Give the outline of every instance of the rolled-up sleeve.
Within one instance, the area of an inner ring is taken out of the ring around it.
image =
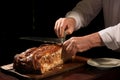
[[[104,43],[109,49],[116,50],[120,49],[120,23],[114,26],[112,26],[110,27],[105,29],[98,32],[100,34],[101,38]]]

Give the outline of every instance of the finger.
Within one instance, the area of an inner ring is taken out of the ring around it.
[[[65,19],[63,19],[61,20],[60,29],[60,36],[63,37],[64,37],[66,25]]]
[[[69,44],[69,40],[66,40],[63,44],[63,48],[66,52],[66,48]]]
[[[57,25],[57,36],[60,37],[60,26],[61,22],[58,22]]]
[[[61,18],[57,20],[55,24],[55,31],[58,37],[60,37],[60,28],[61,22]]]
[[[73,30],[71,28],[67,28],[65,32],[66,32],[66,35],[68,35],[72,34]]]
[[[70,43],[70,44],[67,48],[69,49],[68,52],[70,55],[71,56],[75,55],[75,51],[74,44]],[[67,49],[66,48],[66,50],[67,50]]]
[[[55,23],[55,25],[54,30],[58,37],[58,32],[57,34],[58,30],[57,28],[58,24],[58,19]]]
[[[71,56],[72,54],[71,55],[72,47],[71,48],[72,44],[68,39],[67,41],[65,41],[63,45],[64,45],[64,48],[67,53]]]
[[[66,49],[66,47],[67,47],[69,43],[66,41],[63,43],[63,47],[62,47],[65,54],[66,54],[65,58],[68,59],[72,58],[71,57],[71,56]]]

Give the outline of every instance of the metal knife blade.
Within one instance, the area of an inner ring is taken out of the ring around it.
[[[61,39],[57,38],[53,38],[45,37],[21,37],[18,39],[27,40],[36,41],[40,42],[49,43],[61,43]]]

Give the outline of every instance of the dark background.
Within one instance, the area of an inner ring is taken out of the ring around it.
[[[43,43],[38,42],[23,40],[19,39],[19,37],[28,36],[47,37],[57,37],[54,31],[54,25],[56,20],[61,17],[64,17],[66,13],[74,7],[79,0],[53,0],[55,1],[47,0],[29,0],[31,1],[21,0],[13,1],[9,0],[11,1],[2,1],[1,4],[2,4],[1,11],[1,18],[0,37],[0,65],[8,64],[9,63],[13,62],[14,55],[20,53],[28,48],[35,46],[38,46]],[[99,27],[104,25],[102,10],[101,11],[99,15],[88,25],[88,27],[75,32],[71,35],[67,36],[67,38],[71,37],[72,36],[80,36],[92,33],[102,29],[102,26],[100,29]],[[80,54],[81,56],[94,57],[101,57],[110,55],[111,52],[112,54],[112,57],[115,57],[119,54],[113,54],[114,53],[115,52],[110,50],[105,47],[101,47],[99,48],[95,48],[88,51],[84,52]],[[106,52],[107,50],[107,54]],[[94,27],[96,28],[93,28]]]

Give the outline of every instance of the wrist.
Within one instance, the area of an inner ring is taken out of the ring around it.
[[[90,44],[91,49],[92,48],[97,47],[105,45],[104,44],[99,34],[100,33],[95,33],[91,34],[87,36],[89,40]]]

